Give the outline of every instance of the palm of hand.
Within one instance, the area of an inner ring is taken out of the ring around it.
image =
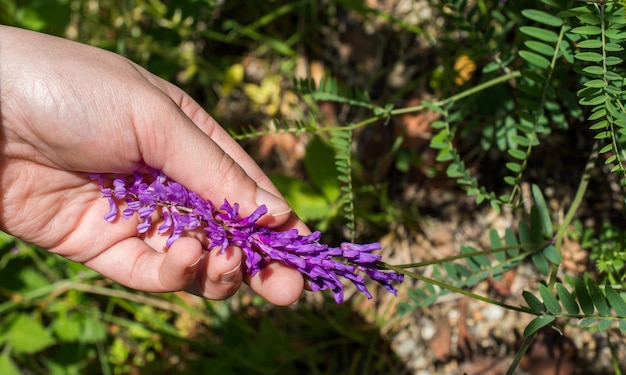
[[[127,286],[148,291],[169,291],[185,289],[208,298],[218,299],[228,297],[237,290],[244,276],[240,269],[242,253],[233,248],[222,256],[202,250],[202,243],[192,238],[179,239],[165,252],[165,239],[150,232],[138,237],[134,220],[121,220],[113,226],[102,218],[109,208],[95,184],[86,172],[105,172],[128,173],[145,164],[158,168],[208,199],[218,201],[227,197],[242,204],[242,214],[247,214],[256,208],[254,197],[258,185],[277,194],[267,178],[241,148],[192,100],[176,87],[153,76],[128,60],[104,51],[59,39],[12,29],[19,35],[12,44],[1,38],[0,52],[10,49],[13,53],[0,55],[5,59],[0,66],[2,109],[0,184],[0,228],[8,232],[87,266]],[[249,282],[261,295],[278,304],[292,303],[302,291],[303,281],[298,272],[274,264]],[[274,226],[285,223],[290,217],[284,213],[274,217]],[[217,178],[197,172],[214,165]],[[302,223],[292,218],[291,224],[283,224],[306,229]],[[28,49],[30,37],[34,45],[47,47]],[[64,56],[75,56],[61,64],[57,62]],[[27,65],[20,56],[29,56]],[[228,280],[222,276],[232,270]]]

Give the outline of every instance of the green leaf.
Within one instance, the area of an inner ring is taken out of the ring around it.
[[[595,317],[582,318],[579,324],[579,328],[587,328],[598,322],[599,319]]]
[[[611,137],[611,133],[612,134],[610,131],[606,131],[604,132],[600,132],[593,137],[595,139],[603,139]]]
[[[536,53],[528,51],[522,50],[519,53],[520,57],[526,61],[530,64],[538,68],[543,69],[550,67],[550,61],[544,57]]]
[[[586,73],[594,75],[603,75],[605,71],[602,67],[598,66],[590,66],[583,68],[583,70]]]
[[[533,40],[529,40],[524,43],[526,47],[540,54],[548,56],[553,56],[555,51],[553,46],[551,46],[542,42],[537,41]]]
[[[532,26],[523,26],[518,30],[524,34],[539,40],[546,42],[553,43],[558,40],[558,36],[555,32]]]
[[[560,283],[556,283],[556,290],[560,300],[563,306],[568,313],[568,314],[575,315],[579,313],[579,308],[572,294]]]
[[[585,40],[578,43],[577,46],[580,48],[584,48],[597,49],[602,47],[602,41],[598,39],[588,39],[590,40]]]
[[[528,245],[533,243],[531,235],[530,228],[528,224],[525,220],[521,220],[518,224],[518,234],[521,246],[522,245]]]
[[[608,121],[606,120],[601,120],[597,122],[596,122],[589,127],[590,130],[597,130],[606,129],[608,126]]]
[[[286,176],[272,176],[271,179],[293,209],[296,214],[304,221],[322,220],[326,218],[331,214],[330,205],[327,199],[318,192],[309,184],[302,180],[293,178]]]
[[[76,341],[81,337],[82,333],[82,326],[80,317],[69,315],[64,314],[57,317],[52,324],[53,331],[57,337],[63,341],[69,342]]]
[[[535,312],[539,313],[540,312],[544,312],[546,309],[543,303],[533,294],[527,291],[523,291],[522,296],[525,300],[530,308]]]
[[[599,153],[602,154],[606,153],[613,150],[613,144],[607,144],[600,149]],[[612,155],[615,156],[617,155]]]
[[[610,309],[607,303],[606,298],[597,284],[590,278],[586,279],[587,285],[589,292],[594,304],[596,307],[599,314],[603,316],[607,316],[610,315]]]
[[[546,203],[543,195],[540,188],[536,184],[532,184],[532,192],[533,198],[541,219],[541,224],[546,235],[551,237],[553,230],[549,210]]]
[[[474,256],[465,258],[468,265],[474,272],[480,272],[482,269],[482,267],[489,267],[491,264],[488,258],[484,255],[478,255]],[[465,245],[461,245],[460,249],[462,254],[474,253],[477,251],[475,248]]]
[[[517,179],[515,177],[511,176],[505,176],[503,179],[505,183],[509,184],[509,185],[513,186],[517,185]]]
[[[19,353],[32,354],[40,351],[54,344],[55,341],[50,331],[43,326],[40,322],[27,315],[21,314],[10,327],[6,337],[7,342],[11,345],[13,351]]]
[[[514,247],[519,245],[519,244],[516,237],[514,233],[510,228],[506,228],[504,237],[506,246],[509,247]],[[514,257],[518,255],[519,253],[519,248],[513,248],[509,250],[506,252],[510,255],[508,256]]]
[[[456,270],[459,275],[465,278],[472,276],[474,274],[471,270],[464,266],[460,264],[456,263],[454,263],[454,266]]]
[[[592,96],[580,99],[579,102],[581,105],[592,106],[596,106],[605,102],[605,97],[599,95],[597,96]]]
[[[555,317],[551,315],[540,315],[535,318],[528,324],[524,330],[523,334],[524,338],[530,336],[535,333],[542,328],[553,322],[555,319]]]
[[[311,179],[314,185],[322,192],[329,202],[334,202],[340,195],[337,175],[337,169],[329,167],[334,164],[335,153],[335,149],[326,143],[318,136],[314,136],[307,145],[304,161],[305,167],[308,175]]]
[[[536,205],[531,207],[531,211],[529,216],[530,228],[531,242],[537,244],[543,242],[544,236],[544,231],[542,223],[542,219],[539,211]]]
[[[618,96],[622,95],[622,89],[620,88],[618,88],[610,84],[608,84],[605,88],[606,93],[610,94],[611,95]]]
[[[531,20],[550,26],[557,27],[562,25],[563,20],[555,16],[540,10],[532,9],[526,9],[521,11],[522,15]]]
[[[598,119],[606,117],[607,112],[605,107],[595,107],[591,115],[587,118],[587,120],[592,121],[598,120]]]
[[[583,6],[573,8],[557,13],[557,17],[564,18],[579,17],[582,15],[589,15],[590,11],[587,7]]]
[[[548,289],[544,284],[540,284],[538,288],[544,304],[546,308],[550,313],[555,314],[559,314],[562,310],[561,306],[555,296]]]
[[[526,152],[519,149],[512,148],[507,151],[511,156],[519,160],[526,160],[527,156]]]
[[[516,143],[520,146],[523,147],[527,147],[530,145],[530,141],[527,137],[520,135],[516,135],[518,134],[511,136],[511,140]]]
[[[579,278],[574,279],[574,285],[576,293],[576,296],[579,302],[581,308],[585,315],[593,315],[594,311],[595,311],[592,299],[586,286],[584,281]]]
[[[605,331],[611,326],[614,321],[609,319],[600,319],[598,323],[598,330],[601,332]]]
[[[550,267],[549,263],[546,258],[543,254],[542,252],[535,252],[531,257],[532,262],[540,273],[546,276],[550,274]]]
[[[22,373],[16,365],[12,360],[8,353],[2,353],[0,356],[0,373],[4,375],[22,375]]]
[[[560,264],[562,260],[560,252],[557,249],[554,245],[548,245],[542,251],[547,260],[556,265]]]
[[[614,43],[607,43],[604,45],[604,49],[609,52],[619,52],[624,50],[624,49],[620,44]]]
[[[453,281],[457,282],[457,283],[461,281],[459,273],[456,268],[454,263],[448,262],[446,262],[442,264],[442,265],[445,270],[447,274]]]
[[[584,84],[584,86],[588,87],[599,88],[605,87],[607,84],[607,82],[603,79],[595,79],[587,81]]]
[[[439,106],[429,101],[423,100],[422,99],[421,103],[423,106],[434,111],[434,112],[438,113],[442,115],[445,115],[445,110]]]
[[[522,169],[522,168],[521,164],[512,162],[509,162],[505,164],[506,168],[515,173],[520,173]]]
[[[601,28],[597,26],[587,25],[586,26],[582,26],[571,29],[570,32],[572,33],[584,35],[597,35],[602,33],[602,32]]]
[[[616,81],[620,83],[623,81],[623,77],[619,74],[613,71],[606,71],[605,74],[606,79],[610,81]]]
[[[614,42],[620,41],[626,39],[626,32],[624,32],[618,29],[609,29],[605,31],[605,36],[610,39]]]
[[[98,318],[95,312],[85,316],[83,326],[84,327],[81,335],[79,341],[83,343],[93,343],[100,342],[106,339],[107,335],[106,327],[102,320]]]
[[[612,66],[621,64],[623,61],[623,59],[619,57],[615,56],[607,56],[605,60],[605,64],[608,66]]]
[[[607,284],[605,287],[605,291],[607,299],[615,312],[616,312],[618,316],[622,317],[626,317],[626,302],[622,296],[613,288]]]
[[[502,242],[498,233],[496,229],[491,229],[489,232],[490,244],[492,249],[499,249],[503,247]],[[499,262],[503,263],[506,259],[506,255],[504,251],[500,251],[502,252],[497,252],[493,254],[495,259]]]
[[[575,55],[575,58],[582,61],[593,62],[600,62],[604,59],[603,58],[601,54],[596,52],[580,52]]]

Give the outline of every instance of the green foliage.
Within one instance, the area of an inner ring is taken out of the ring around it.
[[[432,280],[426,280],[426,288],[419,288],[409,291],[410,302],[399,302],[398,311],[402,314],[406,314],[418,308],[429,306],[442,296],[450,292],[471,287],[491,276],[497,280],[508,270],[513,268],[526,258],[530,257],[540,274],[549,275],[551,266],[558,266],[561,261],[560,253],[551,243],[544,230],[545,223],[539,215],[532,212],[539,212],[538,206],[534,206],[527,220],[520,221],[516,231],[512,228],[507,228],[501,238],[496,230],[491,230],[489,236],[492,248],[482,251],[470,246],[461,246],[459,255],[434,261],[412,264],[402,266],[407,268],[434,267]],[[532,293],[524,292],[524,298],[537,301],[535,312],[544,311],[543,306]],[[437,288],[432,285],[432,281],[436,282]]]
[[[327,229],[328,225],[336,216],[345,202],[345,198],[340,199],[340,195],[343,190],[340,186],[338,169],[319,166],[332,166],[336,157],[336,150],[320,137],[316,135],[307,145],[306,153],[304,161],[305,169],[311,181],[309,182],[303,180],[282,175],[271,176],[273,181],[302,220],[309,222],[319,221],[317,227],[321,230]]]
[[[543,284],[539,284],[539,297],[527,292],[523,296],[533,314],[539,315],[527,328],[524,335],[529,336],[541,327],[551,323],[557,318],[570,318],[579,320],[579,327],[587,328],[593,325],[600,331],[605,331],[615,324],[622,333],[626,332],[626,293],[617,291],[610,284],[600,285],[590,278],[589,274],[585,274],[583,278],[568,279],[569,288],[558,281],[555,285],[556,293]]]
[[[435,33],[352,0],[319,4],[313,1],[245,2],[246,13],[239,2],[140,0],[133,2],[104,1],[94,2],[44,1],[11,1],[0,2],[0,17],[4,23],[71,37],[126,55],[162,77],[177,84],[219,115],[221,101],[244,97],[250,102],[242,112],[257,111],[274,118],[228,129],[235,140],[248,141],[267,135],[290,133],[307,140],[300,176],[272,175],[272,179],[301,218],[324,231],[341,225],[345,237],[363,235],[356,221],[385,226],[406,220],[420,221],[417,207],[401,207],[387,195],[388,182],[369,183],[367,170],[353,154],[355,141],[366,126],[388,126],[396,116],[431,111],[436,114],[429,145],[436,154],[434,170],[445,174],[479,204],[487,204],[498,213],[511,212],[515,218],[505,230],[489,230],[489,249],[463,243],[455,256],[399,266],[385,265],[418,280],[418,286],[407,291],[408,299],[397,304],[402,315],[433,304],[442,296],[452,292],[535,316],[524,331],[525,340],[510,370],[510,374],[535,334],[545,327],[575,321],[581,329],[626,331],[626,254],[622,228],[607,223],[595,228],[579,223],[570,226],[582,205],[598,156],[615,175],[622,190],[626,183],[626,130],[624,49],[626,42],[624,2],[613,1],[531,0],[435,1],[431,4],[443,24]],[[343,321],[330,313],[305,311],[280,316],[312,325],[311,342],[340,331],[340,341],[349,343],[323,368],[329,352],[316,347],[300,353],[285,353],[283,348],[307,346],[280,331],[280,322],[256,316],[253,324],[232,315],[230,305],[208,303],[205,307],[190,306],[175,295],[157,296],[135,293],[106,283],[84,268],[51,256],[7,236],[0,237],[5,250],[0,260],[3,280],[0,311],[5,321],[0,326],[0,374],[18,373],[23,366],[35,373],[127,373],[134,369],[175,369],[164,357],[168,350],[191,363],[190,374],[206,365],[221,373],[287,373],[304,369],[325,373],[339,373],[338,363],[352,363],[354,358],[340,356],[356,343],[379,344],[360,331],[345,329],[350,315],[342,310]],[[310,35],[321,28],[320,14],[333,19],[347,9],[365,19],[385,20],[393,29],[423,38],[437,57],[436,65],[389,96],[381,96],[377,91],[386,72],[377,73],[367,87],[346,83],[343,77],[327,76],[318,81],[295,76],[294,71],[303,50],[319,51],[319,41]],[[582,174],[576,195],[561,220],[541,192],[550,181],[536,180],[545,158],[560,150],[544,151],[559,134],[580,128],[581,124],[593,133],[581,135],[597,141],[585,170],[566,173]],[[472,293],[472,287],[490,277],[496,279],[523,262],[532,263],[540,282],[517,297],[517,306]],[[574,236],[590,254],[598,273],[560,279],[564,236]],[[395,133],[391,149],[380,159],[391,160],[396,173],[408,173],[422,161],[402,146],[403,136]],[[265,57],[276,67],[274,76],[255,79],[244,75],[243,56]],[[414,106],[401,107],[401,98],[424,84],[435,96]],[[316,104],[332,103],[342,110],[341,124],[328,123]],[[279,107],[288,94],[300,96],[295,115],[287,116]],[[479,172],[469,156],[478,154],[478,160],[498,161],[500,169]],[[198,340],[177,316],[192,320],[205,336]],[[462,58],[480,68],[473,72],[462,72],[454,64]],[[431,267],[431,277],[409,270]],[[193,354],[178,348],[193,345]],[[368,372],[368,364],[352,372]],[[329,327],[320,321],[321,317],[333,323]],[[530,195],[521,194],[528,183]]]
[[[590,107],[590,114],[587,119],[591,124],[589,128],[595,132],[595,138],[602,141],[604,145],[599,152],[608,154],[604,164],[613,164],[612,171],[619,174],[622,184],[626,184],[626,173],[624,167],[624,138],[626,123],[626,114],[623,103],[623,79],[624,73],[622,53],[624,49],[623,44],[626,39],[626,33],[622,30],[626,24],[626,19],[623,6],[608,2],[606,6],[584,7],[575,8],[566,13],[567,17],[576,17],[582,25],[571,29],[570,33],[577,36],[579,51],[575,54],[575,58],[583,63],[582,71],[588,79],[583,83],[584,87],[578,90],[579,104]]]
[[[597,271],[605,278],[604,282],[613,285],[618,285],[623,288],[626,287],[626,275],[624,271],[626,263],[626,237],[623,231],[609,223],[603,223],[599,228],[585,227],[579,222],[575,222],[571,236],[576,240],[579,241],[582,247],[590,250],[590,258],[595,264]]]

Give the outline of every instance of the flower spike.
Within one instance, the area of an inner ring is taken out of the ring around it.
[[[244,250],[246,272],[250,275],[256,274],[271,261],[278,261],[301,272],[310,282],[312,291],[331,290],[337,303],[343,302],[345,287],[340,278],[347,279],[369,299],[373,297],[365,285],[364,274],[379,283],[392,294],[397,295],[397,291],[392,282],[402,283],[404,275],[390,271],[381,271],[378,266],[381,256],[372,252],[380,250],[380,243],[363,244],[343,243],[337,248],[320,243],[321,233],[317,231],[307,235],[300,235],[296,229],[279,232],[261,226],[256,223],[267,211],[266,206],[259,206],[249,217],[241,217],[238,212],[240,206],[236,203],[232,204],[225,200],[218,210],[210,201],[202,199],[197,193],[190,191],[180,184],[170,179],[159,170],[149,169],[150,177],[137,172],[130,176],[115,175],[109,187],[106,182],[112,179],[102,174],[93,173],[89,176],[99,184],[104,199],[108,200],[110,208],[103,218],[112,223],[118,215],[118,204],[123,200],[127,205],[121,216],[126,220],[135,215],[139,216],[138,233],[146,233],[153,225],[153,214],[158,211],[162,219],[157,229],[157,233],[168,236],[166,243],[167,247],[189,231],[202,227],[208,243],[207,249],[222,252],[229,246],[236,246]]]

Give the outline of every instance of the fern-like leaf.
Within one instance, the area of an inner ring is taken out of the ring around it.
[[[347,104],[353,106],[358,106],[370,109],[376,115],[380,115],[384,113],[388,113],[389,109],[378,106],[373,103],[368,93],[357,88],[350,88],[342,84],[337,80],[333,78],[324,78],[318,84],[312,79],[308,79],[294,80],[294,91],[302,95],[309,95],[313,100],[328,101]]]
[[[274,119],[269,123],[258,127],[249,126],[245,127],[238,132],[231,129],[229,129],[230,135],[236,140],[242,140],[256,138],[261,136],[273,134],[288,133],[298,134],[304,132],[316,132],[320,129],[317,121],[313,115],[310,115],[307,120],[289,121]]]
[[[577,43],[580,50],[574,57],[584,65],[582,71],[588,78],[583,88],[578,91],[579,104],[592,108],[587,119],[590,123],[590,129],[595,131],[595,138],[604,142],[605,146],[600,149],[600,153],[607,155],[604,163],[613,165],[612,172],[619,174],[621,182],[626,183],[626,158],[625,154],[626,112],[624,105],[624,76],[626,72],[622,66],[622,59],[626,38],[624,27],[626,23],[626,17],[623,5],[608,2],[604,5],[592,4],[572,10],[567,15],[575,18],[580,22],[580,26],[574,28],[568,33],[581,39]]]
[[[335,165],[337,172],[339,181],[344,184],[339,189],[338,207],[339,205],[347,221],[346,227],[349,231],[351,240],[354,241],[355,218],[354,209],[354,199],[352,181],[351,149],[352,139],[352,131],[349,127],[332,129],[330,140],[331,144],[335,149]]]

